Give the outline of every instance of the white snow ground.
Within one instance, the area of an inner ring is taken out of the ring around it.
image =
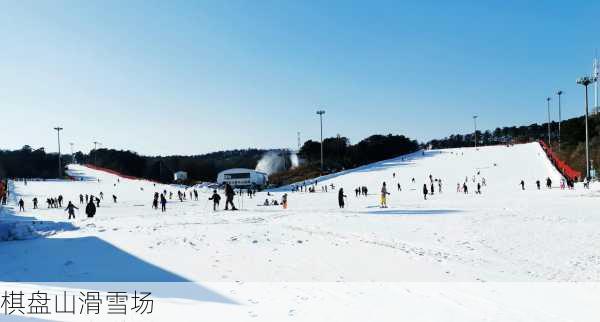
[[[151,318],[160,319],[175,312],[182,320],[196,320],[198,313],[212,321],[250,320],[293,321],[399,321],[594,321],[600,314],[598,307],[600,271],[600,221],[596,207],[599,191],[595,186],[590,190],[558,190],[560,178],[537,143],[518,145],[426,151],[377,163],[320,179],[318,184],[334,184],[337,190],[313,193],[289,192],[289,209],[259,206],[266,198],[278,200],[287,189],[258,193],[256,199],[238,196],[235,202],[242,210],[235,212],[212,212],[208,190],[201,190],[200,201],[169,201],[166,214],[150,208],[154,191],[176,191],[177,187],[121,178],[77,165],[69,165],[71,175],[85,179],[81,181],[11,182],[11,206],[0,215],[1,221],[34,228],[18,235],[17,240],[40,235],[37,239],[0,242],[0,280],[7,282],[143,282],[194,282],[197,297],[169,300]],[[79,193],[96,195],[102,190],[105,196],[95,218],[85,218],[84,205],[70,224],[64,209],[46,209],[46,197],[61,194],[79,206]],[[443,191],[423,200],[422,187],[430,175],[443,181]],[[378,207],[379,191],[384,180],[391,194],[386,210]],[[348,196],[345,210],[337,207],[337,191],[342,186]],[[369,188],[368,197],[354,197],[354,188],[363,185]],[[476,195],[473,179],[488,181],[481,195]],[[468,178],[469,194],[456,193],[456,185]],[[17,213],[15,202],[23,196],[28,211]],[[40,201],[40,210],[31,210],[31,199],[36,195]],[[553,189],[544,189],[545,177],[552,177]],[[537,191],[534,181],[540,179],[543,188]],[[526,191],[520,190],[520,179],[526,181]],[[118,203],[111,202],[112,193],[118,195]]]

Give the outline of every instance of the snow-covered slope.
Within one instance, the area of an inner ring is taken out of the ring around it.
[[[94,219],[85,218],[82,209],[71,223],[73,227],[46,238],[0,243],[0,258],[5,259],[0,267],[1,280],[7,281],[202,281],[247,307],[236,319],[252,319],[255,314],[282,319],[310,319],[315,311],[332,309],[322,305],[324,300],[345,308],[369,293],[368,303],[385,305],[375,299],[395,294],[406,300],[404,283],[423,282],[501,282],[598,281],[600,277],[599,219],[596,213],[596,190],[558,190],[560,178],[537,143],[520,145],[426,151],[377,163],[318,179],[317,193],[292,192],[287,188],[258,193],[254,200],[238,194],[234,203],[243,210],[237,212],[213,211],[208,199],[209,191],[200,191],[200,200],[169,201],[166,214],[151,208],[152,195],[163,190],[177,192],[178,187],[120,178],[110,174],[75,165],[69,165],[70,175],[83,179],[79,181],[13,182],[14,197],[25,198],[27,211],[19,215],[14,209],[3,212],[0,221],[23,217],[56,222],[68,222],[64,209],[45,209],[44,199],[60,194],[79,205],[79,194],[98,194],[102,191],[105,197]],[[478,307],[461,292],[440,294],[420,289],[417,304],[444,304],[447,297],[473,306],[463,312],[463,304],[444,306],[465,320],[479,320],[491,311],[484,305]],[[509,291],[504,291],[502,313],[515,319],[548,321],[566,316],[558,311],[551,317],[518,306]],[[429,182],[429,175],[442,181],[443,190],[423,200],[422,185]],[[261,206],[265,199],[280,199],[283,193],[288,193],[289,207]],[[387,208],[379,208],[379,191],[384,180],[390,192]],[[342,187],[348,195],[346,209],[338,209],[337,194]],[[28,269],[43,256],[49,256],[44,269],[33,272]],[[368,186],[369,196],[354,197],[354,187]],[[470,194],[456,192],[456,184],[465,182],[466,177]],[[487,184],[480,195],[473,194],[476,183],[485,179]],[[42,200],[41,209],[31,210],[31,199],[35,196]],[[475,293],[493,300],[497,288]],[[343,282],[349,289],[341,290],[324,282]],[[553,189],[543,187],[548,176],[553,180]],[[336,186],[323,193],[320,187],[326,184]],[[542,190],[535,189],[535,179],[542,182]],[[265,286],[264,282],[269,282],[270,293],[261,291]],[[522,179],[527,184],[524,192],[518,184]],[[118,196],[118,203],[112,203],[111,194]],[[306,299],[297,303],[296,295]],[[126,269],[114,270],[119,264]]]

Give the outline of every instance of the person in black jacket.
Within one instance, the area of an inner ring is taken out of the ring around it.
[[[230,184],[226,183],[225,188],[226,202],[225,206],[225,210],[228,210],[228,205],[231,204],[232,209],[230,210],[237,210],[237,209],[233,203],[233,200],[235,193],[233,189]]]
[[[161,210],[162,212],[166,212],[166,205],[167,201],[165,195],[163,194],[160,195]]]
[[[86,213],[89,218],[95,217],[94,216],[96,212],[96,206],[95,206],[93,198],[90,198],[85,210]]]
[[[74,209],[80,209],[73,205],[71,201],[69,201],[67,206],[65,210],[66,211],[68,211],[68,215],[69,215],[68,219],[72,219],[71,218],[75,219],[75,216]]]
[[[344,198],[348,197],[345,195],[344,194],[343,188],[340,188],[340,189],[338,193],[338,203],[340,208],[344,208],[345,206],[345,202]]]
[[[213,195],[208,199],[213,201],[213,210],[216,211],[217,211],[221,198],[219,194],[218,195],[217,190],[213,190]]]

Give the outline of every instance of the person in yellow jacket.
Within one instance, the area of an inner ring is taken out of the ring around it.
[[[382,186],[381,193],[381,203],[380,207],[383,208],[387,208],[387,195],[389,195],[391,194],[387,191],[386,184],[384,181]]]

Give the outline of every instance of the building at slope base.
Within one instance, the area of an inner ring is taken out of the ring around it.
[[[266,186],[268,182],[268,176],[266,173],[250,169],[239,168],[235,168],[222,171],[218,174],[217,179],[217,183],[220,185],[227,183],[234,187],[239,188],[258,188]]]

